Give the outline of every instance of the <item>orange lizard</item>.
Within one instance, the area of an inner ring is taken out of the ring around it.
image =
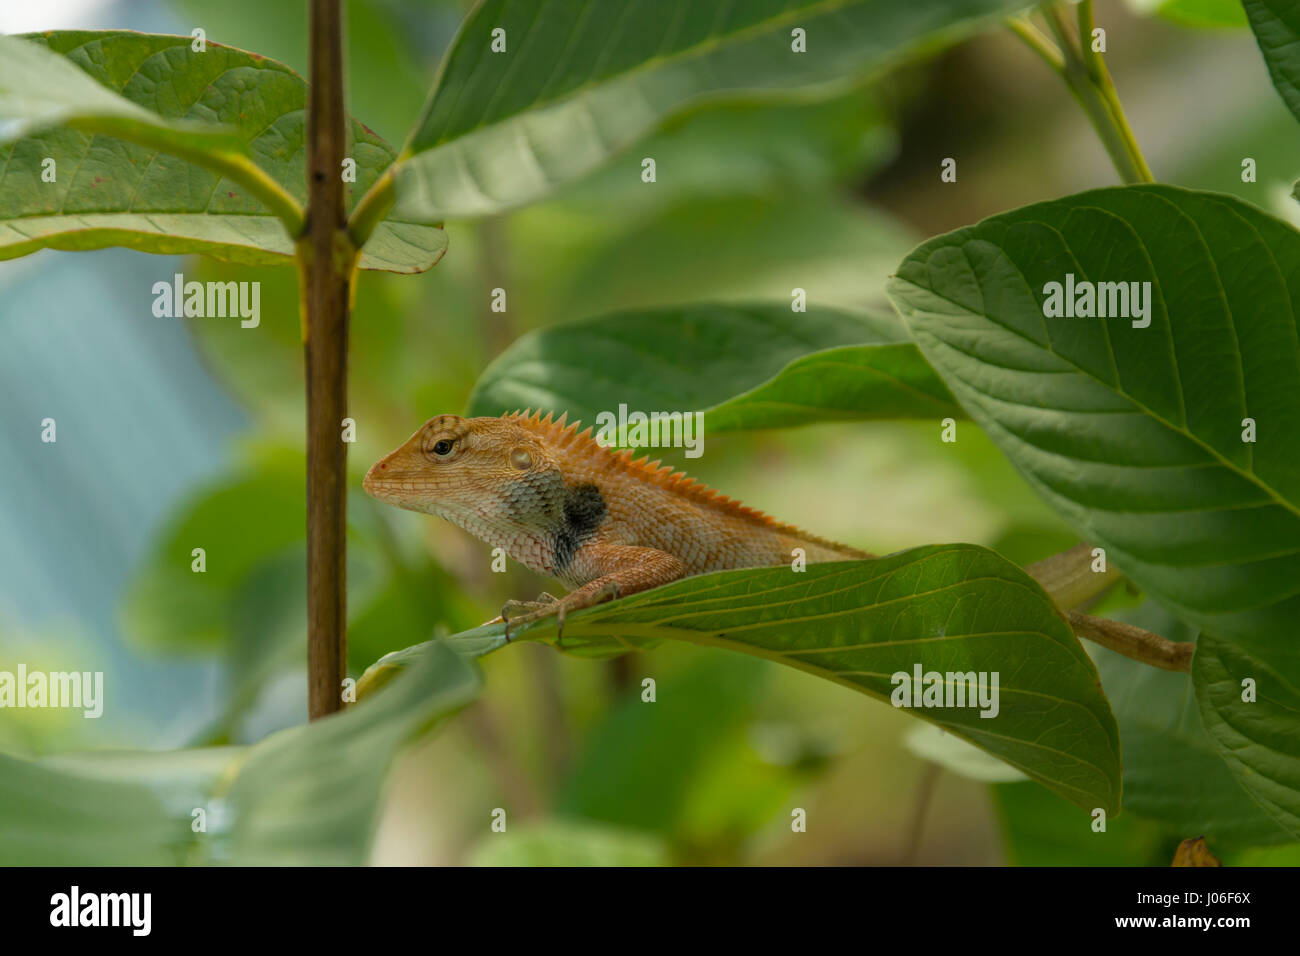
[[[554,578],[573,590],[560,600],[544,593],[536,602],[508,601],[500,616],[509,628],[556,614],[561,632],[566,613],[706,572],[790,563],[794,548],[802,548],[809,562],[870,558],[865,552],[815,537],[719,494],[668,466],[600,445],[588,429],[526,412],[496,418],[443,415],[430,419],[403,444],[369,469],[362,485],[371,496],[398,507],[441,516],[535,571]]]

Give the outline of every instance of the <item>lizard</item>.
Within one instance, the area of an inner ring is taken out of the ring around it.
[[[507,601],[499,620],[511,629],[555,614],[560,641],[565,614],[706,572],[786,564],[800,547],[808,561],[862,560],[875,555],[812,535],[722,495],[667,465],[602,445],[577,423],[525,411],[494,417],[465,418],[448,414],[429,419],[404,443],[369,469],[362,486],[374,498],[402,508],[442,516],[533,570],[573,588],[563,599],[543,593],[537,602]],[[1188,672],[1194,643],[1175,642],[1122,622],[1093,617],[1072,609],[1095,599],[1117,580],[1117,574],[1092,572],[1092,545],[1085,543],[1024,568],[1046,590],[1075,634],[1162,669]]]
[[[874,555],[806,533],[724,496],[674,468],[598,442],[589,428],[538,411],[469,418],[448,414],[431,417],[408,440],[368,469],[362,488],[377,500],[406,509],[441,516],[536,572],[556,580],[572,590],[560,599],[543,592],[536,602],[507,601],[499,620],[505,623],[507,641],[511,629],[554,614],[561,638],[565,614],[706,572],[788,564],[799,547],[809,562],[866,559]]]

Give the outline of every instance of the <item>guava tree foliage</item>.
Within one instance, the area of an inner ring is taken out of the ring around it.
[[[565,621],[565,651],[603,657],[673,639],[773,660],[889,701],[899,673],[998,674],[997,707],[919,706],[915,712],[1080,806],[1079,827],[1123,809],[1242,846],[1300,840],[1300,413],[1300,233],[1236,197],[1152,184],[1094,39],[1090,1],[1079,5],[1077,28],[1055,4],[1043,11],[1055,43],[1007,0],[766,0],[762,1],[484,0],[465,19],[404,145],[396,150],[356,119],[344,124],[348,267],[418,274],[444,257],[443,220],[494,215],[551,196],[702,103],[790,98],[806,106],[976,31],[1010,25],[1071,86],[1126,183],[1017,209],[923,243],[896,266],[886,288],[895,311],[851,312],[810,302],[709,303],[603,316],[540,330],[515,341],[481,373],[466,414],[536,408],[589,421],[608,408],[700,410],[710,434],[903,417],[985,432],[1052,509],[1150,599],[1164,636],[1197,641],[1190,677],[1085,652],[1061,608],[1030,574],[990,549],[944,542],[872,560],[705,575],[590,609]],[[298,264],[307,208],[305,82],[283,64],[206,39],[107,31],[0,37],[0,257],[121,245],[152,253],[195,253],[245,265]],[[0,758],[0,819],[26,820],[21,836],[0,823],[0,857],[13,862],[364,862],[386,772],[399,748],[476,694],[475,658],[505,646],[501,626],[487,626],[388,655],[363,679],[365,698],[343,714],[245,746],[94,758]],[[1300,2],[1247,0],[1246,8],[1277,90],[1300,116]],[[178,566],[149,582],[146,597],[213,600]],[[191,807],[223,805],[217,838],[192,831]],[[527,626],[516,639],[554,641],[553,622]],[[112,840],[69,840],[108,831]]]

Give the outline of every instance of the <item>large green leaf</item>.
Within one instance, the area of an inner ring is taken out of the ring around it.
[[[119,245],[155,253],[198,252],[250,265],[291,262],[295,243],[277,214],[240,180],[234,166],[265,184],[263,196],[281,196],[289,206],[305,203],[305,82],[292,70],[264,57],[208,42],[205,53],[192,50],[192,38],[113,31],[67,31],[0,40],[0,138],[17,140],[0,146],[0,259],[17,257],[45,247],[77,251]],[[446,249],[443,231],[395,218],[382,222],[364,251],[361,267],[415,273],[430,268]],[[356,183],[344,187],[359,197],[395,159],[390,147],[355,120],[349,126],[348,155],[356,160]],[[42,180],[45,159],[54,159],[55,182]]]
[[[1243,5],[1274,86],[1294,116],[1300,119],[1300,0],[1243,0]]]
[[[342,714],[279,733],[252,747],[187,750],[162,753],[105,752],[27,760],[0,753],[0,865],[177,865],[185,863],[256,865],[358,865],[366,863],[389,767],[400,748],[440,718],[468,702],[478,692],[478,678],[470,666],[445,648],[435,648],[386,692]],[[206,831],[193,831],[194,809],[206,811]]]
[[[563,648],[598,655],[669,639],[739,651],[788,665],[888,701],[896,686],[891,676],[900,672],[998,672],[1001,710],[989,719],[972,708],[917,708],[916,714],[997,756],[1080,806],[1118,812],[1121,786],[1118,730],[1092,663],[1046,594],[1020,569],[989,550],[971,545],[938,545],[873,560],[809,565],[801,574],[784,567],[742,570],[698,576],[571,615],[564,622]],[[367,690],[379,687],[404,668],[420,662],[430,646],[420,645],[383,657],[362,679]],[[506,644],[500,624],[481,627],[444,641],[467,655],[480,655]],[[554,618],[522,627],[511,640],[555,640]]]
[[[1286,842],[1292,838],[1248,796],[1219,753],[1200,716],[1190,675],[1156,669],[1102,648],[1093,648],[1103,687],[1117,718],[1124,755],[1124,809],[1161,824],[1171,834],[1208,836],[1215,847]],[[1196,633],[1150,602],[1121,618],[1174,640],[1194,640]]]
[[[1283,829],[1300,838],[1300,648],[1296,647],[1292,630],[1289,643],[1263,641],[1232,643],[1211,634],[1201,634],[1193,664],[1193,677],[1201,714],[1211,737],[1243,787]],[[1245,681],[1252,682],[1252,695],[1247,694]]]
[[[621,404],[640,411],[705,411],[705,433],[792,426],[824,421],[894,418],[940,418],[962,412],[892,316],[857,316],[823,308],[795,314],[788,306],[764,305],[746,306],[704,305],[607,316],[540,329],[519,339],[484,371],[469,399],[468,415],[495,415],[522,408],[550,410],[593,425],[598,411],[617,412]]]
[[[675,113],[706,99],[755,91],[786,94],[870,74],[927,45],[954,38],[1022,3],[999,0],[952,0],[904,4],[883,0],[754,0],[743,3],[702,3],[696,0],[545,0],[526,4],[485,0],[470,15],[443,64],[437,84],[402,155],[411,157],[399,167],[396,208],[403,217],[426,221],[493,213],[537,198],[586,173]],[[792,51],[792,30],[806,32],[807,53]],[[494,30],[504,30],[505,52],[492,52]],[[672,169],[661,169],[659,178],[671,177]]]
[[[1039,492],[1085,539],[1107,549],[1109,559],[1146,590],[1204,628],[1226,634],[1289,633],[1300,608],[1300,370],[1295,306],[1300,300],[1300,233],[1235,198],[1162,186],[1134,186],[1099,190],[1006,213],[924,243],[901,264],[889,290],[922,351],[970,413]],[[1127,318],[1045,318],[1046,283],[1064,282],[1068,273],[1080,281],[1151,282],[1150,327],[1138,328]],[[1243,420],[1254,419],[1257,442],[1243,442]]]

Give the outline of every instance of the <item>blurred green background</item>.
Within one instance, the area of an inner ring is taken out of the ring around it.
[[[433,414],[461,411],[477,375],[507,345],[529,329],[627,308],[708,300],[788,302],[792,287],[807,288],[811,305],[881,307],[885,276],[918,240],[1018,205],[1117,181],[1102,149],[1063,86],[1010,33],[994,32],[822,103],[736,104],[692,112],[551,201],[494,220],[446,223],[450,246],[444,262],[420,277],[362,273],[352,322],[351,411],[359,426],[350,459],[349,653],[354,676],[386,652],[486,621],[508,597],[529,598],[548,584],[524,570],[490,574],[487,548],[439,520],[382,507],[359,492],[363,471]],[[106,714],[96,722],[55,710],[4,713],[0,750],[23,754],[253,742],[305,718],[303,380],[295,273],[110,250],[72,255],[48,251],[0,266],[0,448],[0,664],[105,670]],[[666,646],[611,663],[570,659],[544,646],[520,645],[484,659],[485,695],[402,758],[393,773],[371,860],[389,864],[608,861],[792,864],[1167,864],[1185,831],[1131,806],[1097,839],[1084,812],[905,715],[831,683],[766,662],[693,647]],[[956,445],[939,443],[937,423],[865,423],[710,440],[710,455],[684,466],[717,489],[814,532],[882,554],[937,541],[986,543],[1023,564],[1075,542],[988,441],[966,425]],[[1160,180],[1228,192],[1294,219],[1289,188],[1300,168],[1300,132],[1272,90],[1248,30],[1191,28],[1197,4],[1177,3],[1174,17],[1119,3],[1098,5],[1110,38],[1108,62],[1149,163]],[[347,7],[349,110],[395,146],[402,141],[467,5],[449,0],[352,0]],[[201,25],[210,39],[265,54],[306,72],[304,3],[249,0],[97,3],[83,0],[0,13],[0,31],[105,26],[184,34]],[[189,278],[260,280],[262,324],[253,331],[230,321],[155,319],[150,286],[180,270]],[[1101,662],[1129,755],[1140,751],[1143,727],[1120,707],[1125,662]],[[1294,849],[1244,850],[1228,839],[1212,847],[1228,862],[1292,862]],[[486,837],[492,808],[510,807],[510,839]],[[208,549],[208,574],[190,574],[190,549]],[[658,183],[640,182],[640,157],[657,157]],[[37,441],[43,417],[58,420],[58,444]],[[939,183],[942,158],[958,159],[958,182]],[[1241,183],[1241,159],[1257,160],[1259,183]],[[639,702],[643,678],[656,678],[658,703]],[[807,833],[790,832],[794,807],[808,811]],[[495,287],[507,289],[508,312],[489,309]],[[1187,688],[1166,685],[1174,714]]]

